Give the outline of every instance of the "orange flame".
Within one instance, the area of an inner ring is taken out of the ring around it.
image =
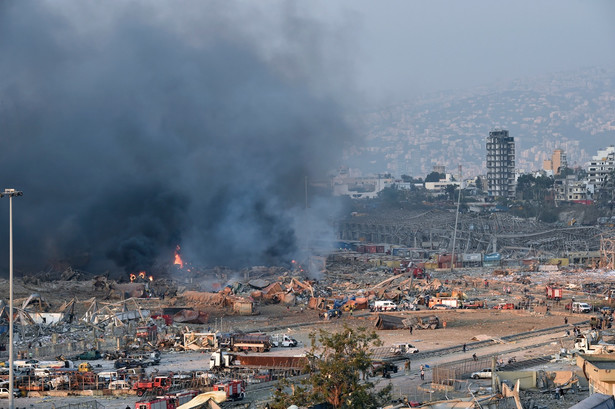
[[[146,276],[146,272],[145,271],[141,271],[140,273],[139,271],[139,278],[144,279],[145,279]]]
[[[180,249],[180,247],[178,244],[175,251],[175,256],[174,263],[175,265],[179,265],[180,269],[184,267],[184,263],[179,253]]]
[[[137,276],[133,273],[131,273],[130,276],[130,281],[133,282],[135,281],[136,277]]]

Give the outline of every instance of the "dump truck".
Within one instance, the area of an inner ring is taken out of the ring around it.
[[[218,344],[219,346],[235,352],[242,351],[264,352],[269,351],[272,345],[271,338],[265,334],[252,334],[235,333],[229,334],[220,335],[218,339]]]
[[[419,316],[413,317],[403,320],[404,325],[409,328],[410,327],[417,329],[437,329],[440,325],[439,317],[431,315],[433,316]]]

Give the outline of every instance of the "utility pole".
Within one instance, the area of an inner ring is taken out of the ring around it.
[[[456,211],[454,231],[453,241],[452,248],[452,254],[450,272],[452,272],[454,267],[455,255],[456,237],[459,212],[461,195],[463,183],[462,176],[462,165],[459,165],[459,175],[460,181],[459,188],[459,192]]]

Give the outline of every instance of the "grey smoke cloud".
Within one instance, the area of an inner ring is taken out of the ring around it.
[[[8,58],[0,58],[0,173],[3,186],[23,190],[25,195],[14,202],[16,270],[43,269],[48,262],[63,260],[95,273],[106,269],[131,271],[148,270],[162,260],[171,260],[176,245],[181,245],[184,256],[195,264],[240,266],[288,261],[297,253],[303,219],[304,177],[316,178],[335,165],[343,146],[352,134],[337,100],[330,97],[327,52],[319,53],[313,46],[318,30],[311,30],[311,21],[297,18],[287,9],[274,18],[287,33],[290,19],[302,35],[277,38],[275,46],[260,41],[277,37],[266,16],[258,25],[250,13],[236,3],[175,3],[179,8],[148,2],[81,4],[77,2],[0,2],[0,54]],[[322,204],[313,208],[332,210],[324,198],[312,198]],[[307,54],[300,53],[303,46],[310,48]]]

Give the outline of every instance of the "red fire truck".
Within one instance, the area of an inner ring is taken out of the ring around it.
[[[141,380],[133,384],[133,389],[136,390],[138,396],[142,396],[146,391],[152,391],[158,394],[162,394],[168,391],[172,384],[172,378],[165,376],[159,376],[151,380]]]
[[[560,300],[562,299],[563,295],[563,290],[564,289],[551,286],[547,286],[546,289],[546,293],[547,299]]]
[[[225,391],[228,399],[237,400],[245,398],[245,386],[243,381],[237,380],[233,380],[231,381],[215,384],[213,387],[215,391]]]

